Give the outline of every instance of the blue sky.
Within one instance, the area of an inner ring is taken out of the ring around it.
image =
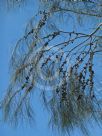
[[[34,11],[31,5],[30,4],[30,8],[28,4],[28,6],[22,7],[25,9],[16,9],[8,11],[6,10],[1,10],[0,15],[0,38],[0,67],[1,65],[0,74],[0,78],[1,76],[0,83],[0,99],[5,93],[5,91],[7,87],[9,80],[9,62],[12,50],[17,41],[24,33],[25,28],[29,19],[34,15]],[[34,135],[39,136],[43,135],[45,136],[48,134],[47,125],[47,114],[40,110],[41,109],[41,105],[37,104],[35,107],[36,114],[35,119],[36,117],[36,122],[39,122],[34,124],[34,127],[31,128],[27,126],[27,127],[21,126],[17,128],[16,129],[11,127],[8,125],[1,122],[0,125],[0,134],[3,136],[8,136],[8,134],[11,136],[24,136],[22,135],[29,136],[27,135],[32,136]],[[49,136],[51,136],[50,133]]]
[[[5,91],[9,82],[9,62],[12,50],[18,39],[23,36],[26,25],[30,18],[36,13],[37,9],[37,4],[36,2],[34,3],[25,4],[25,6],[24,6],[18,9],[19,8],[15,8],[8,11],[7,9],[0,9],[0,99],[5,93]],[[35,117],[36,121],[33,127],[25,126],[20,125],[18,128],[14,128],[7,124],[2,122],[1,120],[0,124],[0,135],[3,136],[9,136],[7,135],[14,136],[58,136],[58,134],[56,133],[52,133],[52,132],[48,127],[48,121],[49,117],[48,114],[40,102],[41,101],[36,93],[36,97],[34,97],[34,101],[35,103],[34,107],[35,111]],[[96,130],[91,130],[94,132],[93,135],[94,136],[100,136],[102,135],[102,131],[96,126]],[[76,131],[72,133],[72,136],[82,136],[82,135],[76,128]],[[37,104],[36,102],[37,100]]]

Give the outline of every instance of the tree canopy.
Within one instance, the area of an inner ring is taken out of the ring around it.
[[[18,41],[14,49],[10,63],[11,71],[11,81],[6,94],[1,104],[1,108],[3,112],[4,120],[17,123],[21,118],[25,119],[27,116],[31,121],[33,118],[33,110],[31,106],[31,96],[32,92],[36,91],[41,90],[41,94],[43,99],[43,103],[51,114],[51,118],[50,122],[54,128],[56,127],[63,131],[70,133],[70,130],[73,130],[75,126],[79,127],[82,131],[84,135],[88,135],[88,129],[86,126],[86,122],[91,118],[95,119],[97,122],[101,122],[102,114],[101,104],[102,100],[100,94],[95,87],[95,82],[97,82],[94,77],[95,77],[96,69],[94,68],[95,62],[94,60],[97,56],[101,58],[102,52],[102,1],[84,0],[51,0],[42,0],[38,2],[40,7],[37,14],[32,17],[27,26],[25,32],[24,36]],[[92,25],[93,28],[90,29],[89,21],[94,22]],[[11,0],[11,2],[16,2],[13,0]]]

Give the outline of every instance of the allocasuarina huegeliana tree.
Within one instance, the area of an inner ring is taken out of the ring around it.
[[[102,114],[101,103],[102,101],[100,93],[95,87],[95,82],[97,82],[94,77],[95,77],[96,69],[94,68],[95,62],[95,57],[99,62],[102,54],[102,1],[96,0],[75,0],[40,0],[39,3],[40,7],[38,12],[29,22],[26,28],[24,36],[18,41],[14,49],[11,60],[11,71],[12,75],[10,84],[8,88],[7,93],[1,103],[1,108],[3,112],[4,119],[7,121],[13,121],[18,122],[21,116],[23,119],[27,118],[31,120],[33,119],[33,110],[30,103],[32,103],[30,99],[32,92],[37,90],[41,90],[41,94],[43,99],[44,104],[51,114],[51,118],[50,122],[53,126],[58,128],[63,131],[68,132],[76,126],[82,130],[83,134],[88,135],[88,129],[86,126],[85,121],[91,118],[93,118],[98,121],[101,121]],[[90,29],[90,20],[93,28]],[[11,2],[15,3],[15,1],[11,0]],[[7,1],[10,2],[10,0]]]

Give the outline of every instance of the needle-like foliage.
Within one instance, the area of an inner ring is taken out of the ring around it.
[[[95,90],[94,86],[95,82],[94,77],[95,77],[94,60],[97,54],[101,55],[102,51],[102,39],[102,23],[97,24],[96,28],[91,31],[89,30],[86,32],[75,31],[71,30],[70,18],[75,21],[74,24],[77,27],[81,20],[85,19],[84,22],[89,17],[93,19],[98,18],[102,19],[102,4],[100,0],[100,2],[86,1],[88,2],[83,1],[77,2],[64,0],[46,1],[42,0],[41,10],[32,18],[27,26],[24,37],[23,37],[17,42],[16,46],[12,55],[11,63],[12,73],[11,81],[6,95],[1,105],[4,117],[5,120],[14,121],[14,120],[18,121],[22,116],[22,120],[26,118],[33,120],[33,114],[32,108],[30,104],[30,100],[32,92],[37,90],[41,90],[41,92],[44,104],[51,114],[51,118],[50,122],[53,126],[58,128],[63,131],[69,132],[74,129],[75,126],[77,126],[82,130],[83,134],[88,135],[88,129],[86,126],[86,120],[92,117],[98,122],[102,115],[101,104],[99,103],[97,90]],[[43,10],[43,5],[46,6],[46,10]]]

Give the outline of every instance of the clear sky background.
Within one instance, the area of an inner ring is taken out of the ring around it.
[[[35,1],[35,3],[30,1],[20,8],[19,9],[15,7],[14,9],[8,10],[0,3],[2,7],[1,6],[0,13],[0,98],[2,98],[5,93],[5,91],[7,88],[9,80],[9,62],[12,50],[17,41],[18,40],[23,36],[25,28],[28,22],[32,16],[36,13],[38,5],[37,7],[37,5],[36,0]],[[34,102],[35,102],[34,106],[35,112],[35,123],[32,128],[27,125],[25,126],[20,125],[18,128],[14,128],[7,124],[2,122],[1,120],[0,125],[0,136],[60,136],[56,133],[51,131],[48,126],[48,120],[49,118],[48,114],[44,108],[41,104],[41,98],[40,100],[36,93],[36,97],[34,97]],[[97,127],[97,124],[96,127],[92,128],[89,129],[94,132],[92,136],[102,136],[102,132],[100,128]],[[82,136],[82,134],[76,129],[72,134],[72,136]],[[99,72],[101,72],[101,69],[98,73],[98,75],[100,75]]]

